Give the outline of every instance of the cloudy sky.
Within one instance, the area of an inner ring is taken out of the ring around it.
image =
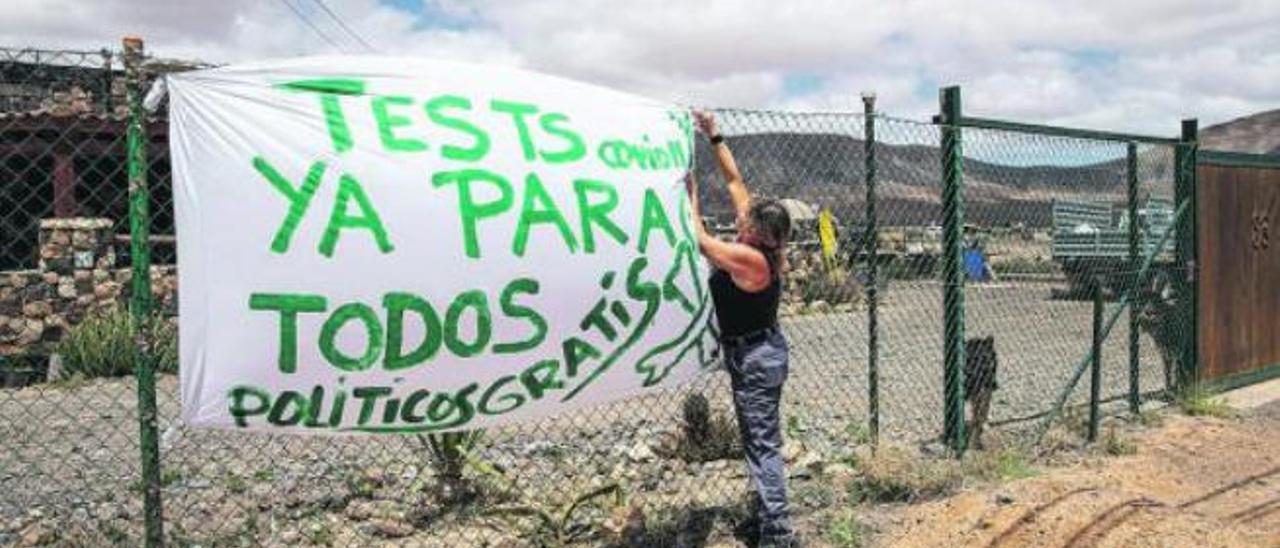
[[[1196,116],[1204,126],[1280,106],[1280,0],[985,0],[981,1],[741,0],[5,0],[0,3],[0,45],[95,49],[116,44],[126,33],[144,36],[151,54],[219,62],[334,52],[408,54],[520,66],[688,104],[813,110],[860,109],[859,92],[875,91],[882,112],[924,118],[935,111],[939,85],[963,84],[967,113],[1028,121],[1163,134],[1176,134],[1180,118]]]

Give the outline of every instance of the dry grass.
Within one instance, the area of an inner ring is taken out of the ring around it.
[[[1236,416],[1235,410],[1220,396],[1215,392],[1200,386],[1195,386],[1186,391],[1179,399],[1179,406],[1187,415],[1199,417],[1232,418]]]
[[[847,488],[850,498],[854,502],[892,503],[899,502],[915,502],[947,496],[959,490],[968,479],[1001,482],[1032,476],[1034,472],[1025,454],[1015,449],[984,452],[972,452],[963,460],[925,458],[917,452],[901,447],[887,446],[860,462],[859,473],[852,479]]]

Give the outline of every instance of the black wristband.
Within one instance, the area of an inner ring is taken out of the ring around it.
[[[722,134],[717,134],[710,137],[709,140],[712,145],[718,145],[724,142],[724,138]]]

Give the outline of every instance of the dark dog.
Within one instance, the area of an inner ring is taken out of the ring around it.
[[[997,357],[993,335],[982,338],[972,338],[965,341],[965,398],[970,404],[971,409],[969,422],[966,426],[970,446],[979,449],[983,448],[981,437],[989,414],[992,395],[997,388]]]

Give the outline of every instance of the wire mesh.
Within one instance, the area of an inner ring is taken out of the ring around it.
[[[158,381],[165,539],[176,545],[298,544],[360,546],[386,541],[423,546],[572,544],[665,545],[737,535],[750,522],[749,487],[725,373],[710,373],[685,386],[571,414],[466,436],[307,437],[183,428],[173,359],[166,360]],[[118,53],[0,50],[0,321],[0,435],[0,544],[30,537],[67,544],[142,544],[137,403],[133,379],[50,375],[47,356],[87,318],[123,306],[129,289],[123,73]],[[877,263],[881,437],[884,443],[926,444],[938,439],[943,427],[942,168],[941,131],[935,124],[875,115],[877,252],[868,253],[864,133],[868,119],[861,114],[716,110],[719,123],[753,194],[784,200],[795,225],[781,322],[791,347],[791,373],[784,392],[783,418],[793,511],[798,521],[814,520],[840,498],[819,471],[853,463],[868,441],[868,313],[864,300],[867,265]],[[1149,401],[1171,385],[1181,307],[1171,300],[1169,253],[1162,249],[1153,275],[1140,281],[1123,236],[1119,254],[1070,255],[1061,246],[1127,230],[1127,144],[968,128],[963,130],[966,240],[976,256],[965,290],[968,338],[993,337],[995,376],[985,441],[993,445],[1027,443],[1030,425],[1043,418],[1091,346],[1091,280],[1102,274],[1110,312],[1130,293],[1139,320],[1139,388]],[[155,308],[165,318],[176,315],[172,202],[165,120],[162,114],[147,124]],[[1174,165],[1170,146],[1136,146],[1143,247],[1164,224],[1173,195]],[[732,238],[733,216],[706,141],[700,139],[695,168],[711,227]],[[1103,398],[1121,407],[1129,390],[1128,317],[1124,316],[1103,348]],[[826,213],[832,219],[835,247],[824,255],[820,226]],[[194,65],[151,60],[149,76]],[[1067,399],[1075,407],[1087,396],[1087,374]],[[1087,203],[1064,218],[1054,204]],[[1081,228],[1079,218],[1092,211],[1096,226]],[[639,533],[625,525],[640,516],[646,524]]]
[[[46,349],[93,309],[114,303],[114,296],[94,292],[119,283],[121,275],[114,236],[121,233],[127,184],[124,175],[123,84],[118,55],[110,51],[0,50],[0,235],[0,281],[0,368],[7,386],[20,386],[48,378],[50,365]],[[17,530],[37,524],[27,535],[53,535],[48,523],[58,523],[57,537],[68,541],[129,540],[130,522],[140,516],[136,418],[131,384],[94,382],[89,390],[56,383],[0,390],[0,446],[0,521]],[[74,220],[85,218],[109,219],[96,225]]]
[[[733,528],[746,521],[748,482],[733,417],[727,375],[716,372],[683,387],[517,426],[487,431],[468,449],[473,459],[454,477],[431,449],[432,440],[414,437],[322,438],[184,429],[176,423],[178,404],[174,379],[161,380],[161,410],[169,427],[162,442],[164,468],[173,482],[165,487],[166,526],[171,537],[200,544],[241,538],[256,542],[305,542],[351,546],[389,539],[413,545],[536,545],[568,540],[593,546],[621,541],[599,525],[617,517],[597,505],[584,505],[564,524],[559,518],[578,497],[616,485],[646,518],[644,533],[630,544],[664,546],[701,527]],[[787,200],[798,227],[789,257],[792,267],[784,324],[793,352],[792,371],[784,397],[784,426],[792,472],[793,505],[799,518],[828,499],[806,472],[813,463],[839,461],[865,440],[865,319],[858,315],[861,293],[855,276],[861,203],[854,190],[861,186],[861,117],[849,114],[808,115],[721,110],[719,120],[753,193]],[[722,228],[732,225],[716,169],[706,149],[699,149],[697,171],[706,193],[706,213]],[[818,212],[829,207],[837,221],[845,262],[823,264],[817,234]]]
[[[1101,290],[1105,301],[1102,318],[1121,314],[1101,348],[1101,400],[1125,410],[1131,378],[1129,316],[1151,304],[1152,290],[1163,289],[1172,260],[1172,237],[1157,254],[1152,275],[1138,279],[1141,258],[1155,246],[1173,219],[1171,146],[1135,146],[1137,201],[1130,212],[1128,143],[984,129],[965,128],[965,199],[966,337],[973,352],[966,365],[977,378],[968,381],[970,410],[984,397],[991,400],[987,422],[1004,428],[989,430],[971,446],[1025,444],[1065,390],[1068,413],[1063,423],[1079,434],[1090,393],[1087,373],[1071,388],[1079,364],[1087,362],[1092,351],[1093,293]],[[1153,336],[1155,326],[1140,318],[1136,368],[1139,391],[1150,398],[1168,388],[1164,350],[1170,342]],[[1130,223],[1137,223],[1134,255],[1130,248]],[[1135,305],[1118,312],[1122,298],[1130,299]]]

